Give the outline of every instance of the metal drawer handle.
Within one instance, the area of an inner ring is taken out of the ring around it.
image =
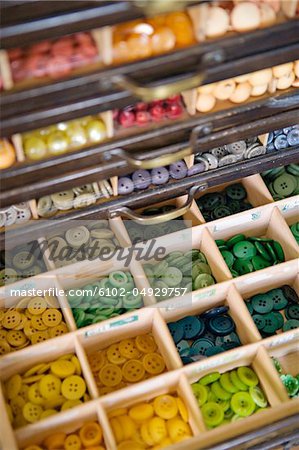
[[[162,223],[171,220],[175,219],[185,214],[190,208],[195,195],[197,193],[200,191],[206,190],[208,186],[207,183],[200,184],[202,185],[192,186],[189,191],[187,199],[184,205],[180,207],[162,214],[155,215],[151,216],[146,216],[135,212],[129,208],[125,207],[121,207],[116,211],[111,211],[108,216],[111,218],[119,216],[127,217],[137,223],[144,225],[153,225]]]
[[[145,160],[141,160],[133,157],[129,155],[129,153],[122,149],[114,149],[109,153],[114,156],[118,156],[125,160],[130,166],[146,169],[150,169],[169,165],[174,162],[184,158],[192,153],[192,147],[187,147],[177,152],[167,154],[151,159]]]
[[[139,84],[128,76],[122,75],[115,76],[113,79],[113,83],[117,85],[119,88],[130,91],[133,95],[137,97],[146,102],[149,102],[153,100],[165,99],[177,93],[200,86],[204,78],[204,74],[201,72],[195,75],[185,78],[181,80],[166,84],[155,86],[150,87]]]

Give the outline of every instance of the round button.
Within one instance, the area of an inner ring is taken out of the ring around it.
[[[74,364],[70,361],[66,360],[58,360],[51,363],[50,369],[53,375],[54,375],[60,378],[64,378],[73,375],[75,372],[75,368]]]
[[[179,322],[183,327],[184,331],[184,335],[185,339],[192,339],[201,334],[204,329],[204,325],[203,321],[199,318],[190,316],[186,317]]]
[[[155,352],[155,351],[157,348],[157,346],[152,336],[146,335],[140,335],[135,338],[135,342],[137,349],[144,353],[150,353]]]
[[[256,386],[258,383],[258,378],[253,370],[248,367],[244,366],[243,367],[239,367],[237,370],[237,374],[241,381],[243,383],[248,386]]]
[[[42,297],[34,297],[29,301],[27,306],[28,308],[28,310],[31,314],[36,315],[42,314],[46,309],[47,308],[47,304],[46,300]]]
[[[156,397],[154,401],[153,406],[155,412],[159,417],[163,419],[168,420],[175,417],[177,415],[178,411],[178,406],[176,401],[175,398],[170,395],[165,394],[160,396]]]
[[[140,351],[136,348],[134,339],[124,339],[126,340],[122,340],[119,344],[119,350],[121,355],[128,359],[136,359],[140,357]]]
[[[253,308],[257,313],[264,314],[271,312],[273,308],[273,301],[271,297],[266,294],[259,294],[252,297],[251,302]]]
[[[112,364],[107,364],[103,367],[102,367],[99,373],[99,378],[100,380],[105,386],[110,387],[116,386],[121,382],[122,378],[122,371],[119,367]]]
[[[249,259],[255,256],[257,252],[255,246],[250,242],[245,240],[237,243],[233,246],[233,251],[234,255],[238,258]]]
[[[49,374],[45,375],[40,379],[39,384],[39,390],[41,394],[45,399],[49,400],[59,396],[61,387],[61,382],[59,378],[53,375]]]
[[[31,423],[33,423],[39,420],[43,410],[41,406],[29,402],[25,404],[23,408],[23,415],[26,420]]]
[[[82,427],[79,432],[79,436],[81,440],[83,445],[86,447],[90,447],[95,446],[101,443],[102,437],[103,436],[102,429],[98,423],[94,422],[89,422],[82,426]]]
[[[254,412],[255,408],[255,404],[250,395],[246,392],[240,392],[233,394],[233,395],[231,399],[231,407],[235,414],[237,414],[242,417],[245,417],[250,415]]]
[[[59,325],[62,320],[62,315],[60,311],[56,309],[52,308],[50,308],[43,312],[42,316],[42,320],[44,324],[48,327],[53,327]]]
[[[224,412],[222,408],[217,403],[213,402],[207,402],[202,406],[201,410],[205,424],[210,427],[215,427],[219,425],[223,421],[224,417]]]
[[[108,348],[107,353],[107,359],[108,359],[110,363],[118,365],[124,364],[126,361],[126,357],[122,356],[119,350],[119,345],[117,344],[113,344]],[[100,353],[95,355],[95,356],[91,358],[92,364],[92,370],[99,370],[105,362],[104,358],[102,353]],[[96,358],[94,362],[94,357]]]
[[[61,392],[63,396],[69,400],[77,400],[79,399],[85,394],[86,390],[86,384],[84,380],[80,376],[76,375],[72,375],[64,379],[61,385]]]
[[[179,320],[178,322],[170,323],[169,322],[168,327],[173,339],[176,344],[180,342],[183,339],[184,335],[184,328],[182,324],[181,324]]]
[[[235,330],[235,325],[233,321],[230,316],[221,315],[219,316],[213,317],[209,320],[208,325],[211,331],[216,334],[220,336],[224,336],[230,333]]]
[[[195,350],[196,350],[197,354],[204,355],[206,355],[206,351],[210,348],[214,346],[213,340],[212,342],[211,340],[204,338],[200,338],[202,339],[198,339],[192,343],[191,348]]]
[[[145,370],[143,365],[140,361],[132,359],[131,359],[124,364],[122,370],[123,377],[129,382],[130,382],[134,383],[139,381],[142,380],[145,374]]]
[[[165,363],[162,357],[157,353],[147,353],[143,358],[143,363],[145,370],[149,373],[153,375],[155,375],[159,374],[163,372],[165,368]]]

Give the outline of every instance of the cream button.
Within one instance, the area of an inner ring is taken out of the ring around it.
[[[207,112],[213,109],[216,103],[216,100],[214,96],[210,94],[200,94],[197,99],[196,105],[196,109],[200,112]]]
[[[225,9],[215,6],[209,8],[205,32],[207,37],[215,37],[220,36],[224,34],[228,31],[229,27],[229,16]]]
[[[276,20],[276,14],[273,8],[267,3],[260,2],[259,6],[260,10],[261,18],[261,26],[269,26],[273,24]]]
[[[247,82],[243,83],[240,83],[236,88],[230,98],[228,99],[234,103],[241,103],[246,101],[250,96],[251,91],[251,87],[249,83]]]
[[[197,88],[197,92],[200,94],[211,94],[217,85],[217,83],[213,83],[205,85],[204,85]]]
[[[251,96],[260,96],[266,93],[268,86],[268,84],[262,84],[264,85],[253,86],[251,92]]]
[[[274,67],[272,68],[273,74],[276,78],[279,78],[289,74],[292,71],[293,67],[293,62],[289,62],[289,63],[282,64]]]
[[[269,69],[265,69],[251,73],[249,76],[249,81],[252,86],[257,86],[267,84],[271,81],[272,77],[272,71],[270,67]]]
[[[277,84],[277,89],[282,90],[287,89],[291,86],[295,79],[295,75],[293,71],[290,73],[279,78],[278,77]]]
[[[231,13],[231,23],[234,30],[241,32],[243,32],[259,28],[261,21],[261,16],[260,11],[257,5],[253,3],[247,2],[243,2],[237,4],[234,8]]]
[[[213,93],[216,99],[221,100],[228,100],[233,93],[235,89],[236,85],[235,81],[232,79],[228,79],[230,80],[224,80],[218,83],[217,84],[213,91]]]

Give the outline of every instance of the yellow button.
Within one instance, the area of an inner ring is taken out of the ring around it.
[[[30,339],[36,331],[37,330],[33,327],[32,323],[27,321],[27,322],[24,327],[24,331],[23,329],[25,336],[26,334],[26,337]]]
[[[165,364],[163,358],[157,353],[147,353],[143,358],[143,364],[146,371],[151,374],[155,375],[159,374],[163,372],[165,368]]]
[[[61,411],[63,411],[73,408],[73,407],[81,404],[83,403],[79,400],[69,400],[65,401],[61,407]]]
[[[89,356],[89,362],[92,372],[97,372],[107,363],[107,359],[104,352],[98,352]]]
[[[23,309],[27,308],[27,306],[31,298],[32,297],[26,297],[21,299],[20,299],[16,306],[17,309]]]
[[[45,311],[44,311],[42,315],[42,319],[44,323],[47,327],[52,327],[56,326],[60,324],[62,320],[62,315],[60,311],[56,309],[52,308],[50,308]]]
[[[23,329],[28,321],[28,319],[25,314],[21,313],[20,312],[21,319],[19,324],[15,327],[14,326],[14,330],[23,330]]]
[[[9,330],[6,336],[7,341],[10,345],[14,347],[18,347],[24,345],[27,341],[27,339],[25,335],[22,331],[14,330]]]
[[[40,392],[39,387],[39,383],[35,383],[29,387],[28,394],[28,399],[31,403],[39,405],[41,405],[44,403],[44,399]]]
[[[192,436],[192,433],[189,425],[182,420],[178,418],[173,418],[169,420],[168,419],[167,424],[166,424],[169,436],[174,443],[180,442],[180,441]]]
[[[183,401],[179,396],[176,400],[177,402],[179,412],[182,419],[187,423],[189,418],[188,411],[186,407],[184,402]]]
[[[39,331],[43,331],[47,329],[48,327],[44,322],[41,315],[35,315],[37,316],[32,316],[31,321],[31,323],[34,329]]]
[[[21,319],[21,314],[15,310],[10,310],[5,313],[2,323],[4,327],[8,329],[12,329],[16,327],[20,323]]]
[[[34,315],[39,315],[43,313],[46,309],[47,308],[47,304],[46,300],[42,297],[33,297],[29,302],[27,307],[29,312]]]
[[[112,344],[107,350],[107,357],[110,363],[120,365],[126,362],[126,358],[123,356],[121,354],[119,350],[119,344]]]
[[[23,378],[23,383],[28,384],[30,384],[40,380],[42,377],[42,375],[34,375],[30,377]]]
[[[77,400],[81,398],[84,394],[86,390],[86,384],[84,380],[80,376],[76,375],[72,375],[64,379],[61,386],[61,392],[63,396],[69,400]]]
[[[0,341],[5,341],[6,337],[8,331],[4,329],[0,329]]]
[[[125,440],[118,445],[117,450],[144,450],[145,448],[145,446],[133,440]],[[90,450],[92,449],[87,449]]]
[[[64,322],[60,323],[60,324],[50,328],[49,330],[49,334],[51,338],[53,338],[67,333],[68,331],[67,325]]]
[[[163,439],[167,437],[167,433],[166,424],[165,420],[159,417],[153,417],[149,422],[148,427],[150,435],[154,442],[156,444],[160,443]]]
[[[39,382],[39,390],[41,394],[44,398],[48,400],[57,397],[60,393],[60,389],[62,388],[61,384],[61,380],[57,377],[51,374],[46,374],[48,375],[42,375],[42,377]]]
[[[114,417],[115,418],[111,418],[110,423],[115,439],[117,443],[121,442],[124,438],[124,436],[122,428],[120,423],[118,420],[118,418]]]
[[[29,402],[25,404],[23,408],[23,415],[26,420],[31,423],[33,423],[39,420],[43,410],[42,411],[42,407],[39,405],[33,404]]]
[[[141,431],[141,436],[143,440],[146,444],[146,445],[151,447],[155,445],[155,443],[149,431],[148,424],[144,423],[141,426],[140,433]]]
[[[151,353],[156,351],[157,346],[152,336],[146,335],[140,335],[135,338],[135,342],[136,346],[141,352],[146,353]]]
[[[52,434],[46,438],[43,442],[43,447],[44,445],[47,450],[54,450],[63,449],[64,447],[64,443],[66,436],[67,435],[63,432],[58,432],[53,434]]]
[[[135,343],[133,339],[123,339],[119,344],[119,350],[121,355],[128,359],[137,359],[139,356],[140,358],[140,353],[138,349],[136,348]]]
[[[107,364],[100,370],[99,375],[100,380],[105,386],[110,387],[112,387],[118,385],[122,379],[122,373],[121,369],[117,366],[112,364]]]
[[[11,349],[10,345],[6,342],[5,341],[1,341],[0,344],[0,356],[2,356],[8,353],[10,353]]]
[[[120,416],[121,415],[125,415],[127,413],[127,409],[125,408],[118,408],[109,413],[109,417],[110,419],[114,417]]]
[[[134,383],[139,381],[142,380],[145,374],[145,370],[143,364],[139,361],[135,359],[131,359],[124,364],[122,370],[123,377],[129,382]]]
[[[5,313],[4,309],[0,309],[0,321],[1,323],[4,317]]]
[[[11,410],[13,414],[14,417],[18,416],[23,414],[23,408],[26,402],[19,394],[18,396],[11,399],[10,404]]]
[[[80,363],[77,357],[75,355],[71,357],[71,362],[74,364],[75,368],[75,374],[77,375],[81,375],[82,372]]]
[[[122,416],[118,416],[117,419],[119,422],[122,428],[123,434],[123,439],[129,439],[133,436],[136,431],[136,425],[134,421],[127,415],[120,415]]]
[[[34,366],[28,370],[24,373],[24,377],[28,377],[36,374],[46,365],[43,363],[39,363],[41,364],[38,364]]]
[[[44,419],[50,416],[57,414],[57,411],[53,409],[47,409],[43,411],[40,417],[40,420]]]
[[[137,422],[141,421],[142,422],[148,420],[152,418],[154,414],[154,411],[153,406],[147,403],[142,403],[140,404],[132,407],[129,411],[129,415],[133,420]]]
[[[42,450],[42,448],[40,446],[36,445],[29,445],[31,446],[27,446],[24,450]]]
[[[84,425],[81,428],[79,432],[79,436],[84,446],[89,447],[94,446],[101,443],[102,437],[102,430],[100,426],[100,425],[95,422],[89,422]]]
[[[28,396],[29,386],[23,383],[19,394],[24,400],[27,400]]]
[[[64,442],[64,449],[67,450],[80,450],[81,448],[81,441],[78,435],[75,434],[71,434],[67,436]]]
[[[46,330],[44,331],[39,331],[34,333],[31,337],[31,343],[34,345],[42,342],[48,339],[49,337],[48,331]]]
[[[7,381],[6,386],[6,391],[8,399],[10,399],[10,400],[19,395],[22,385],[22,379],[20,375],[19,374],[15,374]]]
[[[43,405],[45,409],[54,409],[59,408],[64,404],[65,400],[65,399],[62,395],[58,395],[58,396],[52,398],[44,401],[44,405]]]
[[[60,378],[65,378],[70,376],[74,374],[75,372],[75,366],[71,361],[65,360],[58,360],[51,363],[50,369],[52,373],[53,374]]]
[[[155,398],[154,401],[153,407],[156,414],[163,419],[168,419],[166,420],[173,418],[177,415],[178,411],[178,406],[175,398],[172,396],[165,394],[166,395],[161,395]]]

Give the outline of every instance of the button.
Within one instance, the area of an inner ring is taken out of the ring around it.
[[[146,371],[151,374],[155,375],[159,374],[163,372],[165,368],[165,364],[163,358],[157,353],[147,353],[143,358],[143,364]]]
[[[221,424],[224,419],[224,412],[223,410],[217,403],[213,402],[208,402],[203,405],[201,409],[204,421],[207,426],[211,427],[215,427]]]
[[[238,258],[248,259],[253,258],[256,254],[256,249],[254,245],[250,242],[245,240],[244,241],[242,240],[234,245],[233,247],[233,251],[234,255]]]
[[[238,376],[242,383],[243,383],[248,386],[255,386],[257,385],[259,380],[258,379],[254,371],[248,367],[243,366],[238,368],[237,371]]]
[[[284,197],[284,198],[290,196],[295,190],[297,186],[297,182],[295,177],[293,175],[287,174],[283,174],[274,180],[273,185],[273,187],[276,193]]]
[[[273,300],[272,299],[269,295],[265,294],[259,294],[254,296],[251,300],[251,304],[253,308],[256,312],[261,314],[265,314],[272,311],[274,304]]]
[[[66,231],[65,236],[66,240],[68,244],[75,248],[79,248],[80,247],[88,242],[90,237],[90,233],[88,229],[84,226],[80,226],[80,227],[71,228]]]
[[[183,324],[178,321],[179,322],[170,323],[169,322],[168,327],[173,339],[176,344],[180,342],[183,338],[184,336],[184,329]]]
[[[237,414],[242,417],[246,417],[250,415],[254,412],[255,408],[255,404],[250,395],[246,392],[240,392],[233,394],[233,395],[231,399],[231,407],[235,414]]]
[[[286,307],[285,314],[288,320],[289,319],[295,319],[299,320],[299,304],[292,304],[294,305],[289,305]]]
[[[61,387],[62,387],[60,379],[54,375],[48,374],[49,375],[44,375],[39,382],[39,388],[40,392],[44,398],[49,400],[59,396]]]
[[[51,369],[52,374],[60,378],[64,378],[73,375],[75,372],[75,368],[74,364],[70,361],[66,360],[58,360],[53,362],[50,366],[50,371]]]
[[[135,338],[135,342],[137,349],[144,353],[150,353],[154,352],[157,348],[157,346],[154,340],[151,336],[147,335],[140,335]]]
[[[251,386],[249,389],[249,393],[251,397],[256,404],[258,406],[261,408],[265,408],[267,405],[267,400],[262,390],[257,386]]]
[[[298,328],[299,326],[299,320],[293,319],[288,319],[284,324],[282,329],[284,333],[285,332],[294,329]]]
[[[183,327],[184,331],[184,337],[187,339],[192,339],[199,335],[203,332],[204,328],[204,324],[202,320],[200,318],[189,316],[190,317],[186,317],[179,322]]]
[[[153,406],[155,413],[161,418],[167,420],[174,418],[177,415],[178,411],[178,406],[176,401],[175,398],[169,395],[168,396],[167,394],[156,397],[154,401]]]
[[[81,398],[85,393],[86,389],[86,385],[84,379],[77,375],[73,375],[64,379],[61,385],[61,392],[63,396],[69,400],[77,400]]]
[[[102,429],[98,423],[94,422],[89,422],[84,425],[81,428],[79,432],[79,436],[81,440],[83,445],[87,447],[95,446],[101,443],[103,435],[102,430]]]
[[[25,404],[23,408],[23,413],[24,417],[28,422],[33,423],[39,420],[43,410],[41,406],[29,402]]]
[[[213,340],[212,342],[211,340],[204,338],[200,338],[193,342],[191,348],[197,351],[198,354],[202,355],[206,355],[206,351],[210,348],[214,346]]]
[[[143,379],[144,375],[145,375],[145,371],[144,367],[141,362],[137,360],[131,359],[124,364],[122,368],[122,372],[123,376],[128,382],[135,383]]]
[[[224,336],[234,331],[235,327],[233,320],[228,316],[222,315],[218,315],[220,316],[213,317],[209,320],[208,325],[211,331],[216,334],[222,336]]]
[[[112,364],[107,364],[100,370],[99,375],[100,380],[105,386],[112,387],[118,385],[122,379],[122,372],[120,368],[119,367]]]

